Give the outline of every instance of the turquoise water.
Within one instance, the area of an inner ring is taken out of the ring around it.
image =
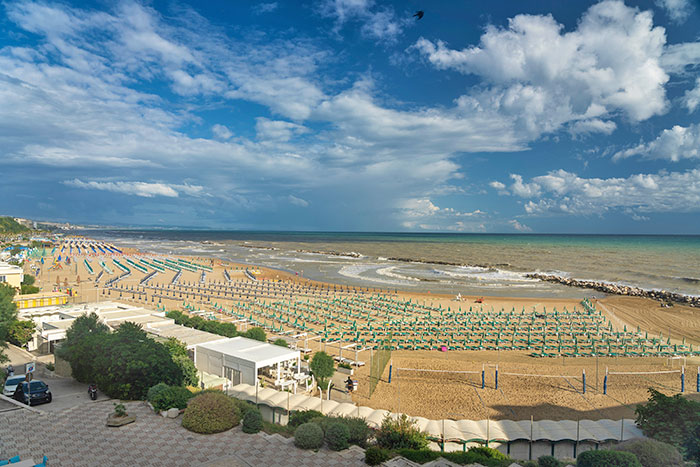
[[[549,296],[585,294],[585,292],[528,279],[524,275],[530,272],[552,273],[580,279],[608,281],[650,289],[661,289],[694,295],[700,295],[700,236],[635,235],[571,235],[371,233],[200,231],[149,230],[84,231],[88,235],[155,252],[212,256],[293,271],[315,279],[366,286],[470,294]]]

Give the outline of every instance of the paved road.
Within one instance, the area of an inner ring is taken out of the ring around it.
[[[88,402],[92,402],[87,392],[87,385],[78,382],[71,378],[65,378],[50,376],[42,376],[40,371],[35,378],[35,379],[44,381],[50,388],[52,395],[52,402],[41,404],[34,407],[40,410],[47,412],[56,412],[70,408],[76,405]],[[12,408],[10,403],[4,401],[0,401],[0,412],[5,409]],[[98,390],[98,401],[103,401],[109,399]]]
[[[190,466],[194,465],[217,466],[268,466],[272,467],[305,466],[364,466],[364,452],[356,447],[339,453],[324,449],[318,452],[300,450],[294,447],[290,440],[277,435],[255,434],[243,434],[239,427],[224,433],[205,435],[191,433],[180,426],[181,419],[166,419],[153,413],[144,402],[133,402],[126,404],[129,413],[138,417],[135,423],[118,428],[106,428],[106,417],[114,409],[109,401],[84,403],[58,412],[38,414],[23,410],[0,413],[0,459],[17,455],[39,459],[46,455],[51,466]]]

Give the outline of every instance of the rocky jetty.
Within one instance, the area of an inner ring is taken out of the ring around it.
[[[317,254],[342,257],[359,258],[363,257],[363,255],[359,253],[355,252],[346,252],[326,251],[312,250],[298,249],[294,251],[301,253]]]
[[[527,274],[526,277],[559,284],[575,287],[591,289],[610,294],[630,296],[644,297],[666,302],[673,302],[685,304],[695,307],[700,307],[700,297],[694,296],[690,296],[663,290],[649,290],[636,287],[597,281],[579,280],[555,275],[551,275],[536,273],[531,274]]]

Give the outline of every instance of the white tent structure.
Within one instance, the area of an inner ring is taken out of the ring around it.
[[[256,385],[259,370],[266,367],[273,367],[275,371],[276,384],[281,387],[290,382],[296,388],[296,381],[300,380],[300,351],[241,337],[234,338],[221,340],[197,345],[195,349],[195,365],[198,370],[214,375],[221,376],[231,381],[233,385],[241,384]],[[283,377],[284,370],[296,364],[297,378],[288,380]]]
[[[523,420],[519,421],[505,420],[431,420],[420,417],[409,417],[433,442],[433,448],[439,449],[440,440],[446,440],[445,451],[463,450],[469,445],[477,444],[488,445],[516,458],[525,459],[535,459],[543,455],[553,455],[560,458],[575,458],[578,453],[620,441],[644,436],[632,419],[614,420]],[[303,395],[292,394],[240,383],[229,390],[229,394],[239,399],[256,403],[262,410],[264,419],[286,425],[290,411],[317,410],[327,415],[359,417],[365,419],[370,427],[378,428],[387,415],[394,417],[400,416],[386,410],[376,409]]]

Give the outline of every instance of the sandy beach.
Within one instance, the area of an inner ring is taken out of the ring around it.
[[[392,383],[388,382],[389,364],[373,395],[369,398],[369,364],[355,371],[360,387],[352,399],[358,404],[430,418],[511,419],[557,419],[634,417],[634,406],[646,400],[649,386],[671,395],[680,392],[680,362],[661,357],[533,358],[527,350],[478,351],[394,350],[391,357]],[[309,303],[309,307],[328,307],[329,296],[350,301],[373,297],[416,305],[416,319],[437,318],[437,312],[423,310],[466,310],[470,307],[491,310],[525,310],[538,315],[546,311],[582,309],[579,299],[498,297],[483,297],[483,303],[476,303],[477,297],[457,297],[418,292],[410,293],[351,287],[312,281],[287,272],[201,257],[160,256],[122,248],[120,254],[71,254],[71,264],[50,265],[60,254],[58,248],[52,257],[46,257],[37,281],[43,291],[70,289],[78,294],[69,300],[76,303],[109,299],[136,304],[148,308],[202,310],[223,320],[235,320],[218,309],[245,309],[261,322],[286,331],[299,330],[296,326],[266,318],[264,303]],[[659,302],[648,299],[614,296],[599,299],[596,304],[617,331],[636,328],[655,336],[661,332],[666,340],[669,330],[674,344],[700,342],[700,310],[682,306],[661,309]],[[208,267],[211,271],[183,269],[176,284],[172,284],[175,271],[158,272],[146,283],[141,283],[147,274],[130,265],[131,275],[120,280],[115,279],[123,273],[112,260],[125,264],[127,258],[152,273],[154,269],[144,266],[158,259],[183,260]],[[608,394],[601,394],[605,367],[611,372],[678,371],[651,375],[609,376]],[[697,358],[689,358],[686,363],[688,393],[694,398]],[[343,344],[324,344],[317,338],[308,347],[338,355]],[[308,333],[322,335],[324,323],[307,321]],[[370,350],[362,350],[357,359],[370,362]],[[475,373],[440,373],[415,370],[471,371]],[[582,376],[584,369],[587,376],[587,392],[582,394]],[[378,329],[384,323],[376,316],[369,320]],[[486,373],[486,389],[481,388],[481,369]],[[35,261],[25,264],[26,271],[41,265]],[[500,373],[498,390],[494,382],[496,366]],[[332,314],[327,318],[352,320]],[[350,350],[344,350],[345,356],[356,355]],[[85,264],[85,258],[92,269],[92,275]],[[102,274],[96,287],[95,281],[101,270]],[[539,376],[515,376],[508,373]],[[108,288],[106,282],[114,280]]]

